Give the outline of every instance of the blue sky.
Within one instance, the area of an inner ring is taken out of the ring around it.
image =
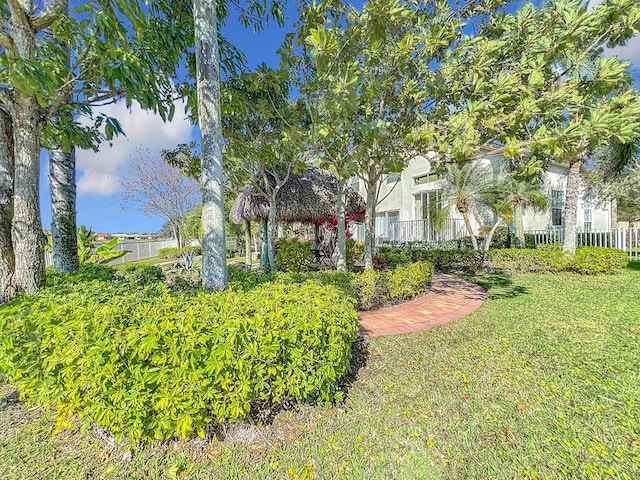
[[[85,225],[98,232],[116,233],[121,232],[157,232],[164,222],[161,218],[146,216],[141,212],[122,209],[123,201],[120,189],[120,178],[126,175],[128,165],[140,155],[157,155],[160,150],[174,147],[178,144],[198,139],[199,133],[197,127],[191,125],[178,106],[173,122],[165,124],[160,118],[134,107],[130,111],[122,104],[108,106],[103,110],[120,121],[127,136],[115,139],[112,145],[104,144],[98,153],[83,151],[77,151],[78,195],[77,199],[78,225]],[[295,13],[291,1],[286,26],[280,29],[274,22],[259,33],[254,33],[238,24],[234,18],[230,18],[223,32],[224,36],[245,53],[250,69],[264,62],[271,67],[278,67],[279,59],[276,53],[286,33],[291,31]],[[41,200],[43,228],[50,229],[51,217],[48,183],[48,156],[45,150],[42,155],[41,184]],[[640,87],[640,37],[636,37],[629,45],[616,49],[613,53],[633,61],[636,85]]]

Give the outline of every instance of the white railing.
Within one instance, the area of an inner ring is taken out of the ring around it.
[[[428,219],[401,221],[390,223],[386,233],[376,238],[376,245],[384,243],[382,242],[398,243],[419,242],[436,243],[453,240],[458,240],[468,235],[467,229],[462,219],[455,219],[449,218],[441,228],[434,228],[433,223]]]
[[[158,255],[159,249],[163,248],[176,247],[178,243],[174,240],[164,240],[166,241],[143,242],[124,242],[119,244],[114,247],[114,250],[127,250],[130,252],[123,256],[109,263],[109,265],[117,265],[134,261],[155,257]],[[53,264],[53,257],[51,252],[45,252],[45,264],[48,266]]]
[[[615,248],[626,252],[631,261],[640,261],[640,228],[636,227],[622,227],[618,229],[577,231],[577,245],[582,246],[591,246],[598,247]],[[525,231],[525,234],[532,235],[536,245],[541,244],[562,244],[564,239],[564,228],[554,228],[547,230],[533,230]]]

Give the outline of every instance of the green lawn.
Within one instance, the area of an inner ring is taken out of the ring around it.
[[[227,440],[168,442],[131,452],[124,446],[113,446],[97,432],[66,431],[52,437],[51,414],[14,405],[0,407],[0,479],[161,478],[322,478],[382,479],[447,478],[640,478],[640,270],[637,265],[620,276],[583,277],[571,274],[508,277],[487,275],[475,278],[490,288],[489,300],[480,310],[463,319],[427,332],[369,340],[366,363],[349,388],[345,404],[327,410],[304,407],[277,415],[272,425],[258,430],[246,426],[227,428]]]

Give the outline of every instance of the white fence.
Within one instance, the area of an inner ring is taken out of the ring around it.
[[[588,246],[613,248],[627,252],[630,261],[640,261],[640,228],[636,227],[623,227],[618,229],[579,231],[577,233],[577,244],[580,246]],[[532,235],[535,244],[562,244],[564,240],[564,228],[554,228],[546,230],[537,230],[525,231],[525,234]]]
[[[113,250],[127,250],[130,252],[123,256],[109,263],[109,265],[116,265],[154,257],[157,257],[159,249],[163,248],[176,247],[178,243],[174,240],[168,240],[164,241],[144,242],[126,242],[118,244]],[[45,263],[48,266],[53,264],[53,255],[49,252],[45,252]]]
[[[462,219],[454,219],[448,218],[442,228],[434,228],[432,222],[428,219],[402,221],[394,222],[389,224],[388,230],[384,236],[378,237],[383,241],[387,241],[393,243],[420,242],[432,242],[434,243],[460,239],[468,235],[467,229]]]

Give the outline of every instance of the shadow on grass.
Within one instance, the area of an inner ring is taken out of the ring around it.
[[[487,290],[489,299],[513,298],[530,292],[525,287],[514,284],[512,276],[502,271],[497,271],[493,272],[462,275],[464,278],[481,286]]]

